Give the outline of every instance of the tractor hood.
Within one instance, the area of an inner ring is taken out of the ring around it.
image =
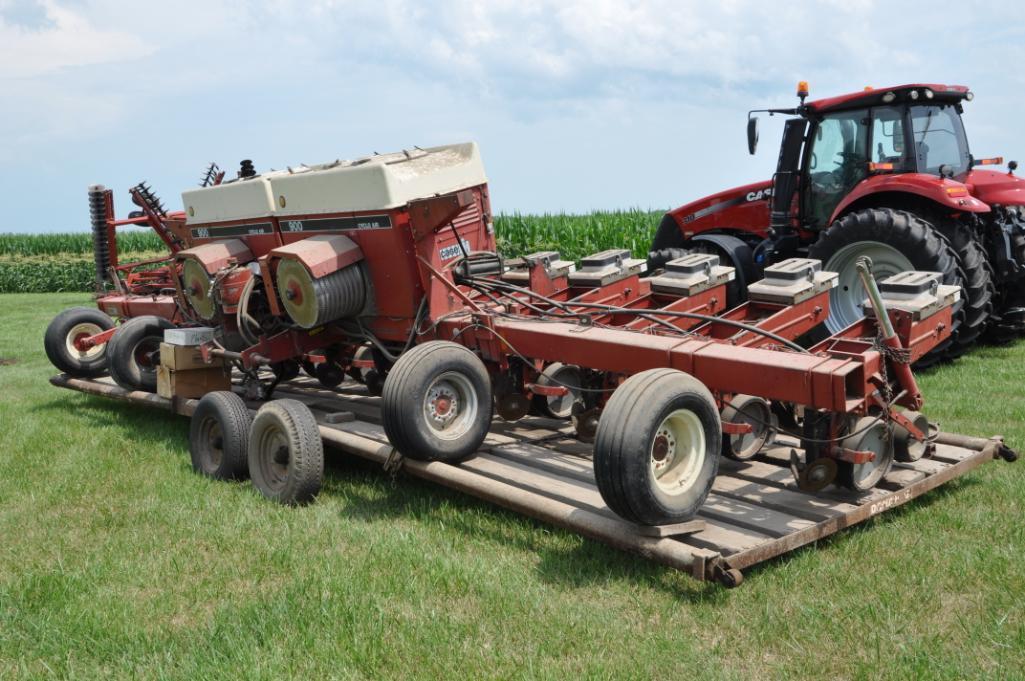
[[[973,196],[989,205],[1025,205],[1025,180],[1009,173],[987,170],[973,170],[966,175],[963,181]]]

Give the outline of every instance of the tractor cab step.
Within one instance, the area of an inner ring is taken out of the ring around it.
[[[795,305],[811,298],[837,286],[839,277],[837,273],[821,271],[822,264],[819,260],[803,258],[791,258],[765,268],[763,280],[748,286],[749,299],[756,302],[763,302],[787,305]]]

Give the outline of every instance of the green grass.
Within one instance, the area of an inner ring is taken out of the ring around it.
[[[217,483],[193,475],[187,458],[187,419],[50,387],[40,340],[47,321],[63,307],[89,303],[86,295],[1,295],[0,357],[16,361],[0,368],[0,678],[511,678],[1016,678],[1025,666],[1025,531],[1021,521],[1025,484],[1023,464],[994,463],[868,524],[749,571],[745,585],[730,592],[427,483],[401,476],[394,480],[372,466],[332,453],[325,490],[313,507],[286,510],[265,501],[246,483]],[[983,348],[956,363],[920,377],[931,415],[950,430],[978,435],[1005,434],[1015,448],[1025,448],[1025,345],[1024,341],[1013,348]]]

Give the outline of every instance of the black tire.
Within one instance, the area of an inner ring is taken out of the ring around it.
[[[175,328],[174,324],[163,318],[155,316],[135,317],[126,322],[116,331],[108,344],[108,364],[110,375],[119,386],[128,390],[138,390],[155,393],[157,385],[157,375],[156,368],[159,363],[159,345],[166,329]]]
[[[281,399],[266,403],[259,409],[250,427],[248,445],[248,466],[253,485],[266,497],[285,505],[304,505],[313,501],[321,489],[324,470],[323,444],[315,418],[309,408],[297,400]]]
[[[191,418],[189,440],[192,468],[198,473],[215,479],[226,480],[244,479],[248,474],[248,442],[252,418],[249,411],[241,397],[229,391],[209,392],[201,398]]]
[[[680,371],[662,368],[644,371],[629,378],[615,391],[602,412],[594,444],[594,471],[599,491],[609,508],[628,521],[645,525],[658,525],[684,521],[694,516],[709,494],[718,470],[722,438],[719,412],[712,394],[700,381]],[[674,481],[659,482],[655,470],[662,461],[667,461],[663,479],[674,467],[675,438],[667,423],[679,413],[691,427],[675,433],[686,432],[691,438],[691,454],[701,457],[677,473],[687,476],[678,484],[687,486],[682,491],[669,493]]]
[[[647,271],[649,274],[665,268],[666,264],[671,261],[686,256],[691,252],[686,249],[681,247],[674,247],[650,251],[648,255],[647,264]]]
[[[334,361],[329,359],[328,361],[321,363],[316,366],[315,376],[321,386],[330,389],[334,388],[341,384],[345,379],[346,374],[344,368]]]
[[[492,418],[493,402],[491,381],[483,362],[468,348],[448,341],[431,341],[415,347],[401,355],[383,383],[382,417],[384,428],[393,446],[405,456],[418,460],[459,461],[474,455],[486,437]]]
[[[91,336],[114,327],[114,322],[109,316],[95,308],[75,307],[62,311],[49,324],[44,335],[44,349],[49,360],[57,369],[71,376],[84,378],[99,376],[107,371],[107,344],[98,346],[85,353],[76,350],[73,343],[79,335]]]
[[[1019,338],[1025,330],[1025,281],[1025,275],[1018,275],[1003,280],[998,285],[992,320],[985,334],[985,340],[990,343],[1000,345],[1007,344]],[[1025,219],[1013,218],[1017,223],[1011,231],[1009,238],[1011,254],[1017,263],[1025,264]],[[1001,249],[1005,246],[1001,243],[996,247]]]
[[[934,222],[941,234],[946,238],[957,258],[958,264],[963,274],[964,318],[956,333],[952,337],[952,341],[946,352],[946,358],[952,359],[962,356],[976,344],[992,319],[996,294],[995,279],[992,267],[983,248],[970,227],[956,220],[941,220],[937,218]]]
[[[289,359],[271,364],[270,367],[278,382],[287,382],[299,377],[302,368],[299,362],[294,359]]]
[[[909,212],[885,208],[871,208],[847,214],[832,224],[809,249],[808,257],[822,261],[824,269],[830,269],[827,265],[832,257],[844,248],[860,242],[880,242],[901,253],[918,271],[941,272],[943,284],[963,286],[964,275],[959,266],[957,257],[947,240],[929,223]],[[964,304],[958,304],[954,309],[951,337],[939,345],[916,363],[916,368],[925,368],[943,359],[948,349],[955,341],[965,317]],[[837,289],[830,296],[843,295]]]

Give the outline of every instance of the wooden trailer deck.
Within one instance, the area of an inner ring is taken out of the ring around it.
[[[789,451],[798,444],[783,438],[757,460],[741,463],[723,459],[711,494],[696,521],[666,528],[638,527],[619,518],[605,506],[593,480],[590,446],[574,439],[566,422],[530,417],[511,424],[496,420],[478,456],[458,465],[402,459],[389,445],[380,422],[379,400],[354,383],[329,391],[310,379],[298,379],[278,387],[274,397],[299,399],[315,413],[325,445],[432,481],[688,573],[698,580],[717,580],[730,587],[739,584],[744,569],[813,542],[903,504],[998,457],[1013,461],[1016,456],[998,437],[987,439],[940,433],[934,457],[909,464],[897,463],[879,487],[861,495],[833,487],[817,494],[799,491],[789,470]],[[107,378],[88,380],[59,375],[50,380],[56,386],[190,415],[199,400],[168,400],[149,393],[123,390]]]

